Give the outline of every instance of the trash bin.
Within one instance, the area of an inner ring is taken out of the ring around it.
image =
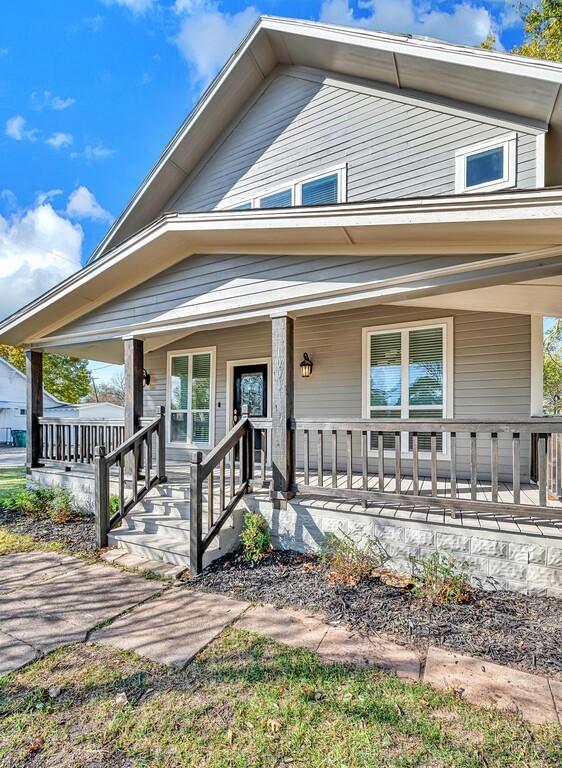
[[[26,430],[15,430],[11,430],[12,439],[14,447],[22,448],[26,447]]]

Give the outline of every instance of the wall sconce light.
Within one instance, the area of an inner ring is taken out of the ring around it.
[[[151,376],[149,372],[145,369],[143,367],[143,383],[148,387],[150,384],[151,380]]]
[[[308,353],[304,352],[303,361],[300,363],[301,375],[304,378],[309,378],[311,375],[313,364],[309,357]]]

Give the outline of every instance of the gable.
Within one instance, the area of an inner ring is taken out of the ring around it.
[[[319,174],[337,167],[345,167],[347,175],[347,202],[359,202],[376,199],[455,194],[455,150],[512,133],[515,125],[435,102],[428,96],[415,97],[386,89],[361,87],[298,67],[288,67],[278,71],[249,107],[207,154],[179,194],[171,199],[164,210],[181,212],[210,210],[235,206],[255,196],[298,178]],[[517,188],[536,187],[536,131],[517,126]]]

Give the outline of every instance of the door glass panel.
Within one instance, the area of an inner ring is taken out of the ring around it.
[[[176,413],[170,413],[171,436],[170,437],[171,442],[187,442],[187,413]]]
[[[170,403],[171,410],[183,410],[187,409],[188,399],[188,382],[189,360],[188,356],[176,356],[172,358],[171,377],[171,405]]]
[[[389,332],[391,333],[372,334],[370,342],[370,406],[400,406],[401,402],[401,332]]]
[[[443,405],[443,328],[430,328],[428,329],[417,329],[409,332],[409,406],[434,405]]]
[[[208,354],[193,354],[192,373],[192,408],[195,410],[209,408],[210,400],[211,364],[211,356]]]
[[[504,172],[504,148],[501,146],[471,155],[466,158],[466,187],[469,187],[502,179]]]
[[[248,405],[249,409],[249,414],[258,417],[265,416],[264,409],[264,375],[260,372],[254,373],[241,373],[240,378],[241,406]]]

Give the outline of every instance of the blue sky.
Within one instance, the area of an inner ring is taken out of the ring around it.
[[[3,1],[0,13],[0,317],[5,316],[72,272],[84,263],[221,64],[260,13],[301,17],[370,27],[381,30],[425,34],[461,43],[478,44],[492,30],[503,48],[509,49],[522,38],[514,3],[497,0],[460,2],[429,0],[304,0],[300,2],[276,0],[226,0],[47,0]],[[112,372],[100,368],[100,378]]]

